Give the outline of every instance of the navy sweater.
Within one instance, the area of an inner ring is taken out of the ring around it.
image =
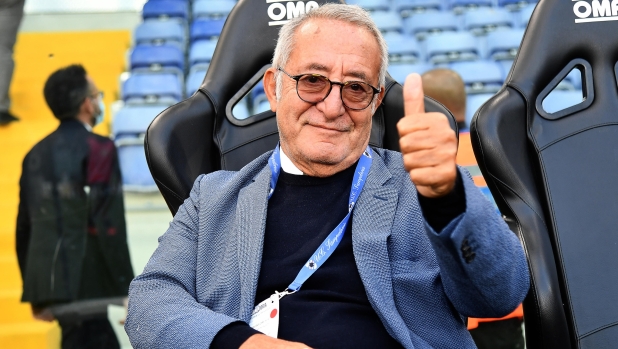
[[[387,332],[376,313],[371,306],[368,299],[354,260],[351,235],[352,223],[351,218],[340,244],[328,260],[309,278],[298,292],[281,299],[278,338],[305,343],[314,349],[341,348],[403,348]],[[294,279],[301,268],[318,247],[346,215],[349,195],[356,165],[328,178],[292,175],[282,171],[273,195],[269,201],[262,259],[255,300],[256,306],[276,291],[283,291]],[[454,218],[465,211],[465,199],[461,179],[458,174],[456,188],[448,195],[438,199],[430,199],[419,196],[419,201],[426,220],[438,233]],[[243,322],[235,322],[222,329],[214,338],[211,348],[218,349],[237,348],[253,334],[259,333]]]

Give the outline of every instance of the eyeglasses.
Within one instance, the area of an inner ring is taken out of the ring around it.
[[[317,74],[302,74],[293,76],[284,71],[281,67],[277,69],[296,81],[296,89],[298,97],[302,100],[309,103],[318,103],[326,99],[332,90],[332,85],[337,85],[341,87],[341,98],[343,105],[352,110],[362,110],[367,108],[371,103],[375,95],[381,90],[362,81],[356,81],[338,82],[329,80],[327,77]]]
[[[102,100],[104,97],[104,92],[102,91],[100,91],[94,94],[89,96],[90,98],[94,99],[98,97]]]

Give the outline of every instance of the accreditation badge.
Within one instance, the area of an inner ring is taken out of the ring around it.
[[[279,315],[279,306],[280,294],[274,294],[254,307],[249,325],[254,329],[274,338],[277,338],[278,333]]]

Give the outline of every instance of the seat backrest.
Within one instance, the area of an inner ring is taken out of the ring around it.
[[[161,113],[149,127],[146,137],[146,153],[150,169],[170,209],[174,213],[188,195],[198,175],[219,170],[237,170],[265,152],[273,149],[279,140],[274,112],[270,110],[244,119],[235,118],[232,112],[234,106],[258,83],[271,61],[281,21],[285,21],[287,10],[299,11],[298,2],[285,3],[249,0],[241,0],[231,12],[224,27],[205,79],[197,92],[189,98]],[[396,123],[403,115],[403,102],[402,87],[389,77],[387,82],[385,99],[374,115],[370,145],[395,150],[399,149]],[[443,106],[426,97],[426,110],[442,112],[448,116],[452,126],[456,130],[455,118]],[[323,0],[306,2],[309,8],[329,2]]]
[[[539,2],[531,18],[516,59],[502,90],[480,108],[471,125],[474,150],[480,167],[498,206],[513,231],[521,238],[528,257],[531,275],[531,289],[524,303],[527,348],[614,348],[618,342],[618,236],[618,186],[615,181],[618,170],[618,93],[617,85],[618,39],[618,23],[612,15],[610,1],[584,1],[544,0]],[[547,95],[573,67],[581,67],[584,76],[582,87],[584,99],[571,108],[549,114],[543,107],[543,101]]]

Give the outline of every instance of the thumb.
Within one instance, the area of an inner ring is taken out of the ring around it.
[[[404,105],[404,115],[408,115],[420,113],[425,113],[424,96],[421,76],[417,73],[413,73],[408,75],[404,83],[403,89]]]

